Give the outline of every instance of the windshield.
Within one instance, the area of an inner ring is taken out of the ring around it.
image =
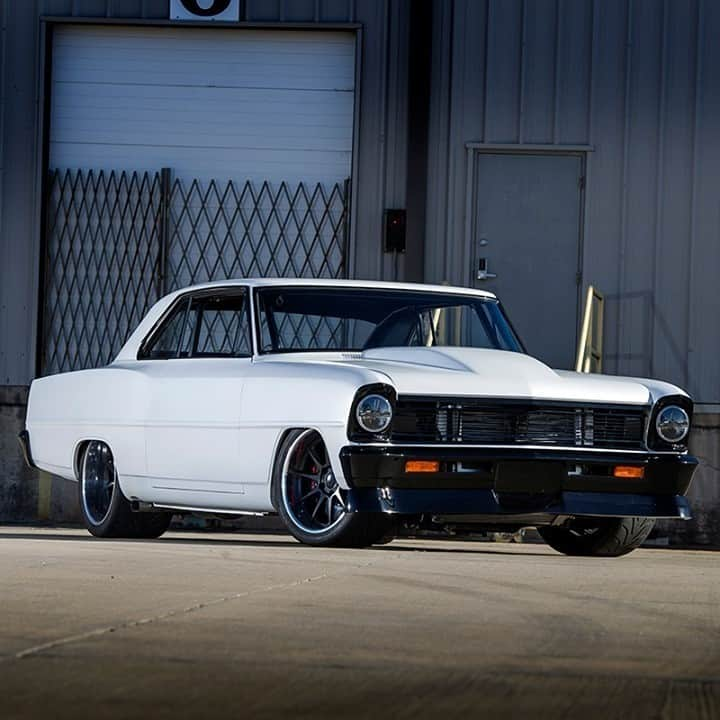
[[[257,290],[260,348],[261,353],[325,351],[360,351],[371,348],[404,346],[409,347],[453,346],[497,349],[522,352],[522,346],[496,300],[477,296],[423,292],[358,288],[268,287]]]

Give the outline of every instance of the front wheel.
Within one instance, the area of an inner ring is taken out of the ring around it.
[[[332,469],[327,449],[320,434],[314,429],[291,431],[280,447],[274,473],[272,490],[275,507],[290,533],[297,539],[306,544],[321,546],[364,547],[386,540],[390,529],[390,521],[383,514],[347,512],[346,493],[339,485]]]
[[[559,552],[572,556],[616,557],[627,554],[640,546],[646,539],[654,527],[655,521],[650,518],[590,518],[586,519],[577,519],[565,526],[554,526],[538,527],[538,532],[546,543]]]

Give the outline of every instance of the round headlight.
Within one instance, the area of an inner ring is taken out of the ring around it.
[[[372,394],[363,398],[358,404],[356,408],[356,418],[361,428],[366,431],[372,433],[379,433],[385,430],[389,426],[392,419],[392,406],[388,399],[380,395]]]
[[[668,443],[674,444],[679,442],[685,438],[689,431],[690,423],[688,415],[685,410],[678,406],[670,405],[661,410],[658,414],[655,423],[658,434],[662,440]]]

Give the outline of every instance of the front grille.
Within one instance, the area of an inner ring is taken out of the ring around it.
[[[630,449],[642,449],[646,414],[644,408],[579,405],[571,403],[557,403],[547,404],[519,402],[494,402],[468,398],[452,398],[432,399],[401,395],[396,404],[391,440],[398,443],[458,443],[474,445],[528,445]]]

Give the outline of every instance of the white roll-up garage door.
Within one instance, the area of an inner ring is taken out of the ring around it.
[[[154,171],[169,166],[176,177],[201,180],[336,183],[350,176],[353,127],[355,45],[354,34],[344,32],[202,28],[144,28],[93,26],[58,27],[54,35],[50,145],[50,168]]]

